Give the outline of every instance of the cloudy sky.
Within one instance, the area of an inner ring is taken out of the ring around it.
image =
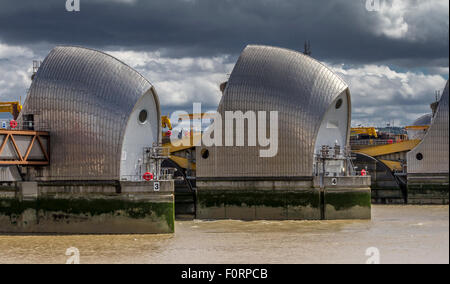
[[[243,48],[248,44],[274,45],[302,51],[305,40],[311,41],[312,56],[335,70],[350,86],[353,108],[353,124],[383,126],[388,120],[398,125],[407,125],[420,115],[429,112],[429,105],[434,99],[436,90],[442,90],[449,75],[449,0],[374,0],[374,6],[364,0],[330,0],[310,1],[288,0],[80,0],[80,12],[66,12],[66,0],[0,0],[0,101],[23,99],[29,86],[33,60],[43,60],[53,46],[60,44],[79,45],[104,50],[135,68],[154,84],[159,94],[165,113],[180,109],[190,111],[193,102],[202,102],[205,109],[215,109],[220,99],[219,84],[226,80]]]

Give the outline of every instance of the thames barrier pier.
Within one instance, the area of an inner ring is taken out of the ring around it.
[[[277,220],[296,219],[371,219],[371,205],[370,176],[359,176],[354,172],[349,151],[351,112],[350,92],[346,83],[323,64],[304,54],[294,51],[275,47],[250,45],[246,47],[240,56],[227,83],[223,85],[223,95],[217,111],[222,117],[226,117],[225,112],[234,111],[248,112],[269,111],[278,111],[278,145],[277,154],[272,157],[260,157],[261,150],[267,150],[266,146],[196,147],[197,219],[242,219],[249,220],[262,219]],[[237,125],[237,121],[234,126],[233,138],[237,141]],[[248,122],[244,129],[249,129]],[[266,133],[270,132],[268,125]]]
[[[433,110],[432,117],[432,123],[420,143],[407,154],[407,192],[408,203],[413,204],[449,204],[449,82],[447,81],[445,88],[439,101],[432,105]]]
[[[53,49],[33,76],[33,81],[22,110],[17,120],[17,128],[0,132],[1,142],[0,161],[1,165],[0,208],[0,232],[5,233],[160,233],[174,233],[174,183],[170,174],[161,170],[161,161],[168,158],[168,152],[161,145],[160,105],[156,90],[148,81],[133,69],[116,59],[102,52],[80,47],[60,46]]]
[[[448,113],[449,85],[448,80],[440,98],[436,96],[436,101],[431,104],[431,113],[420,116],[410,125],[405,127],[405,134],[393,135],[383,138],[373,130],[371,134],[367,132],[370,128],[353,129],[355,131],[364,131],[365,138],[359,138],[351,140],[352,151],[357,155],[354,164],[360,169],[364,169],[371,173],[372,202],[386,204],[413,204],[436,205],[447,205],[449,201],[449,126]]]
[[[204,180],[196,181],[199,187],[197,219],[227,219],[250,220],[327,220],[350,219],[371,219],[370,177],[325,177],[324,182],[324,188],[320,186],[321,182],[319,178],[290,181],[266,181],[260,180],[231,182],[227,180]]]
[[[62,181],[58,182],[18,182],[9,189],[1,188],[0,193],[0,233],[59,233],[82,234],[132,234],[174,233],[173,181],[158,181],[160,188],[158,192],[154,192],[154,182],[121,182],[117,183],[99,182],[75,182]]]

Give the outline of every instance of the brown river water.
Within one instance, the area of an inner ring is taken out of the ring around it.
[[[66,250],[71,247],[78,248],[81,263],[240,263],[367,263],[366,250],[370,247],[375,247],[379,253],[379,262],[384,263],[449,263],[449,206],[392,206],[374,205],[372,211],[372,221],[256,221],[252,222],[234,221],[177,221],[175,235],[94,235],[46,236],[0,235],[0,263],[67,263]]]

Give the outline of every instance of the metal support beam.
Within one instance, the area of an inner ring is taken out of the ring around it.
[[[44,166],[49,164],[50,160],[49,153],[50,138],[48,132],[39,131],[17,130],[0,130],[0,165],[12,165],[35,166]],[[30,158],[30,155],[32,151],[35,147],[39,147],[42,153],[42,156]],[[26,141],[29,137],[29,144],[24,148],[19,147],[17,140]],[[8,145],[14,150],[13,153],[6,153],[5,149]],[[43,138],[47,143],[43,143]]]

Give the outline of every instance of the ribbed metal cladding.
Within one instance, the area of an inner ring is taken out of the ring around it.
[[[427,133],[419,145],[418,145],[407,154],[407,168],[408,173],[449,173],[449,160],[448,158],[449,152],[449,81],[448,80],[446,86],[441,97],[437,111],[430,127]],[[418,159],[421,155],[422,159]]]
[[[324,65],[310,57],[294,51],[275,47],[251,45],[246,47],[240,56],[232,72],[218,108],[219,113],[225,121],[225,111],[267,111],[278,111],[279,141],[277,156],[269,158],[259,157],[261,147],[209,147],[210,156],[206,159],[201,158],[200,151],[197,151],[197,177],[288,177],[311,176],[313,171],[313,160],[315,143],[319,128],[326,111],[339,95],[346,92],[350,105],[350,99],[347,86],[345,82]]]
[[[121,152],[121,147],[128,119],[135,105],[141,96],[153,86],[148,81],[132,68],[111,56],[98,51],[79,47],[60,46],[53,49],[45,59],[39,69],[33,81],[22,111],[18,120],[21,126],[25,115],[34,114],[35,126],[51,132],[50,166],[43,170],[43,179],[52,180],[119,180]],[[157,94],[153,93],[159,109]]]
[[[431,124],[432,116],[432,114],[430,113],[428,114],[426,114],[418,118],[413,122],[412,126],[426,126]]]

